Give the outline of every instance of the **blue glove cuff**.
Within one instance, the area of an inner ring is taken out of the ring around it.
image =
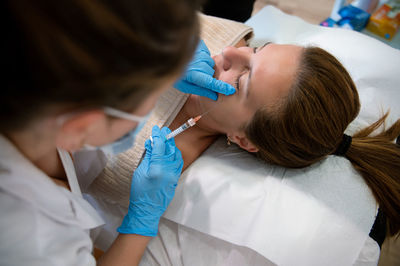
[[[121,225],[117,230],[119,233],[124,234],[136,234],[146,236],[155,237],[157,234],[160,217],[132,217],[129,213],[125,216]]]

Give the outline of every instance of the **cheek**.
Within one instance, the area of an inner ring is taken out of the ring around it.
[[[218,105],[215,109],[215,115],[222,125],[223,124],[227,128],[233,129],[237,129],[244,123],[247,116],[248,111],[245,105],[239,101],[237,96],[233,95],[234,96],[228,96],[220,95],[219,99],[220,103]]]
[[[225,71],[227,72],[223,72],[219,75],[218,79],[223,81],[235,87],[236,88],[235,82],[236,83],[237,74],[232,71]]]

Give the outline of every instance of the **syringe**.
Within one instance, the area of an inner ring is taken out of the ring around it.
[[[192,127],[201,119],[202,115],[199,115],[194,118],[190,118],[189,120],[173,131],[166,136],[167,141],[168,140],[172,138],[173,138],[179,134],[183,132],[189,128]]]
[[[170,133],[166,136],[167,141],[168,140],[178,135],[186,130],[191,127],[192,127],[203,117],[218,106],[218,104],[216,104],[216,105],[207,111],[202,114],[190,119],[182,125],[175,130]]]

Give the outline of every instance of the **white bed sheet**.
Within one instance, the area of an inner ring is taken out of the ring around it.
[[[170,266],[208,266],[212,265],[225,266],[275,266],[275,264],[252,249],[225,241],[198,231],[165,219],[161,219],[159,229],[159,233],[157,237],[151,240],[140,264],[142,266],[151,266],[155,265]],[[376,266],[379,258],[379,248],[374,240],[368,238],[356,261],[352,266]]]

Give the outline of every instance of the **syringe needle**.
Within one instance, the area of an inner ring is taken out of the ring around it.
[[[205,116],[206,115],[211,111],[214,110],[218,105],[219,107],[219,103],[216,104],[211,108],[202,114],[201,113],[200,118]]]

